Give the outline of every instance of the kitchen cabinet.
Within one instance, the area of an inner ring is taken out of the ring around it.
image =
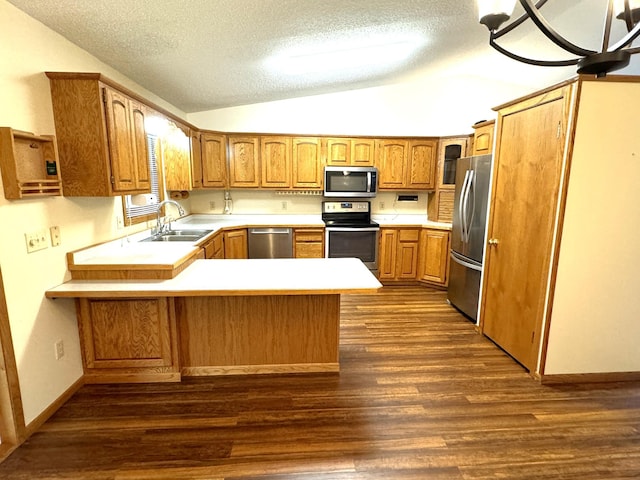
[[[51,88],[52,102],[58,145],[61,177],[65,196],[110,196],[150,192],[150,177],[145,126],[146,106],[108,83],[100,74],[48,73]]]
[[[291,188],[296,189],[322,189],[323,185],[323,164],[321,150],[321,140],[317,137],[294,137],[292,140],[292,173]]]
[[[445,230],[423,228],[420,234],[420,244],[419,269],[418,278],[420,281],[443,286],[447,284],[448,280],[449,260],[450,232]]]
[[[123,299],[83,298],[77,300],[77,308],[85,383],[155,382],[170,381],[180,381],[180,376],[174,307],[174,300],[169,298]]]
[[[60,196],[62,193],[60,173],[58,166],[59,162],[55,137],[51,135],[38,136],[31,133],[14,130],[8,127],[1,127],[0,132],[0,166],[5,198],[10,199],[17,199],[44,196]]]
[[[455,170],[457,159],[468,155],[470,138],[467,134],[467,136],[446,137],[440,139],[439,144],[437,158],[436,178],[437,178],[435,191],[429,195],[428,204],[428,216],[430,220],[449,223],[452,222],[455,184]]]
[[[204,259],[225,259],[224,242],[224,232],[221,231],[214,234],[214,236],[203,245],[202,248],[204,252]]]
[[[246,228],[241,228],[239,229],[233,229],[224,231],[224,259],[244,259],[248,258],[248,237]]]
[[[473,126],[474,130],[472,155],[481,155],[493,153],[494,134],[495,120],[490,121],[487,121],[478,123]]]
[[[381,190],[401,190],[405,189],[416,190],[427,190],[435,188],[436,177],[435,176],[437,140],[433,139],[385,139],[376,141],[376,165],[379,171],[378,183]]]
[[[296,228],[294,231],[294,258],[324,258],[324,229],[320,228]]]
[[[401,281],[416,280],[417,274],[418,257],[420,237],[420,228],[382,228],[380,232],[379,263],[379,280]]]
[[[190,134],[190,153],[191,159],[192,179],[193,189],[201,189],[203,186],[203,173],[202,158],[201,135],[199,131],[191,129]]]
[[[202,174],[202,186],[205,188],[228,188],[227,150],[227,136],[212,132],[203,131],[200,135]],[[239,162],[249,161],[242,152],[246,148],[252,148],[242,143],[237,145],[234,143],[235,152],[241,156]],[[238,181],[248,173],[241,173],[242,167],[236,169],[234,174],[238,176]]]
[[[362,138],[326,138],[326,162],[328,166],[374,166],[375,162],[375,140]]]
[[[266,188],[289,188],[291,184],[291,138],[286,136],[261,136],[260,141],[261,167],[261,187]]]
[[[160,141],[165,175],[165,187],[167,191],[188,191],[193,190],[191,150],[191,138],[185,131],[189,132],[188,127],[181,127],[172,122],[168,122],[167,130],[162,134]]]
[[[261,174],[260,159],[260,139],[256,136],[251,136],[229,135],[228,140],[229,168],[229,187],[234,188],[256,188],[260,187]]]

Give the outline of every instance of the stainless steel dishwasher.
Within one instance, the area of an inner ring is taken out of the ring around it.
[[[248,255],[250,259],[267,258],[293,258],[293,228],[250,228],[248,236]]]

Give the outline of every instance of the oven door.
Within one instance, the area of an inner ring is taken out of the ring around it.
[[[379,227],[352,228],[348,227],[327,227],[325,230],[325,258],[349,258],[353,257],[358,258],[375,274],[377,274],[378,266],[378,257]]]

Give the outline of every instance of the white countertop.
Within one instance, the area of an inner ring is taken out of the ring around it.
[[[164,280],[72,280],[48,290],[45,295],[50,298],[66,297],[75,298],[138,298],[161,297],[201,296],[280,295],[299,295],[357,293],[372,293],[382,286],[376,278],[360,260],[352,258],[334,258],[330,259],[290,259],[196,260],[175,278]]]

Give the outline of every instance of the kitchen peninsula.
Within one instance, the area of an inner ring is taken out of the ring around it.
[[[339,371],[339,340],[340,294],[374,293],[381,285],[359,259],[317,259],[196,260],[173,278],[160,280],[142,279],[118,280],[72,280],[46,291],[47,298],[76,298],[86,383],[180,381],[181,376],[263,373],[332,372]]]

